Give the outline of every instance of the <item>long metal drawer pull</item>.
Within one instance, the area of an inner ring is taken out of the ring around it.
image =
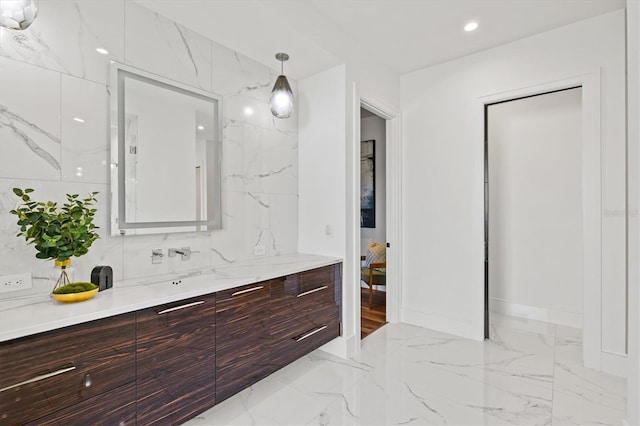
[[[324,325],[299,337],[294,340],[297,342],[299,342],[321,331],[322,331],[328,327],[328,325]]]
[[[297,297],[301,297],[317,292],[328,288],[328,286],[323,286],[298,294]]]
[[[199,305],[204,303],[204,301],[197,301],[195,302],[194,302],[179,306],[171,308],[166,309],[159,312],[158,311],[158,315],[160,315],[179,310]]]
[[[14,388],[23,386],[32,383],[47,379],[55,376],[77,369],[73,366],[57,370],[57,371],[38,376],[16,384],[0,389],[0,393]]]
[[[247,289],[243,290],[232,293],[231,297],[232,296],[235,296],[251,292],[265,288],[262,286],[256,286],[258,287],[254,287]]]

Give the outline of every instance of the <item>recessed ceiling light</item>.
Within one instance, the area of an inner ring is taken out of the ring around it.
[[[106,55],[109,53],[106,49],[102,48],[96,48],[96,51],[101,54]]]
[[[470,22],[465,25],[464,29],[466,32],[470,32],[476,30],[478,27],[478,23],[476,22]]]
[[[252,116],[254,113],[255,112],[253,108],[249,106],[245,106],[243,109],[243,112],[245,116]]]
[[[78,117],[74,117],[73,120],[80,123],[84,123],[86,121],[83,119]]]
[[[196,129],[200,130],[204,130],[204,126],[200,125],[196,127],[198,128]]]

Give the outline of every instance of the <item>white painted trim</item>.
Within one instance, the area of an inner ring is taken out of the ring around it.
[[[627,41],[627,173],[627,219],[628,223],[627,234],[627,263],[628,309],[627,328],[628,332],[627,397],[627,419],[629,424],[640,424],[640,126],[638,120],[640,113],[640,2],[636,0],[627,0]]]
[[[402,291],[404,286],[402,276],[402,234],[403,230],[402,213],[403,200],[402,195],[402,146],[401,123],[401,113],[395,117],[387,120],[386,136],[387,142],[386,146],[387,166],[387,190],[386,195],[387,211],[387,240],[392,244],[387,256],[387,269],[388,279],[391,284],[387,289],[387,321],[393,323],[401,322]]]
[[[319,349],[336,356],[346,359],[350,358],[354,356],[353,350],[356,346],[355,341],[355,335],[348,338],[340,336],[323,345]]]
[[[583,249],[582,260],[584,316],[583,321],[583,357],[585,366],[599,370],[602,369],[602,355],[601,351],[602,331],[601,293],[602,289],[602,247],[601,226],[602,220],[601,197],[601,133],[600,68],[591,73],[545,83],[483,96],[478,98],[483,107],[488,104],[582,85],[582,188],[583,192],[582,223]]]
[[[360,97],[360,106],[364,108],[382,118],[386,120],[390,120],[396,117],[399,114],[396,112],[390,112],[388,107],[384,105],[384,103],[380,101],[376,101],[368,100],[363,97]]]
[[[625,355],[606,351],[602,351],[601,356],[602,371],[604,371],[608,373],[616,376],[625,378],[627,377],[628,357]]]
[[[381,101],[358,95],[356,90],[353,95],[358,104],[357,128],[360,129],[360,112],[358,108],[362,107],[385,119],[386,139],[386,221],[386,240],[391,246],[387,251],[386,257],[387,267],[387,281],[392,284],[387,286],[386,311],[387,322],[396,323],[400,321],[402,282],[401,268],[402,250],[402,217],[401,213],[402,199],[402,166],[401,113],[388,105]],[[359,177],[360,167],[359,161],[357,167]],[[358,138],[354,140],[359,144],[359,131]],[[359,294],[357,303],[360,303]]]
[[[360,99],[357,83],[353,82],[351,87],[352,93],[352,103],[346,107],[351,109],[352,122],[351,126],[352,134],[347,136],[346,145],[347,154],[345,163],[346,169],[347,189],[346,196],[347,215],[345,219],[346,237],[346,247],[347,257],[344,270],[352,272],[343,283],[352,293],[350,300],[352,301],[351,314],[354,319],[354,326],[353,341],[355,346],[351,351],[356,355],[360,354],[361,328],[361,293],[359,287],[356,283],[360,282],[361,249],[360,244],[361,237],[360,232],[360,189],[359,185],[360,179],[360,132],[361,128]]]
[[[576,328],[582,329],[583,318],[581,313],[556,310],[512,303],[504,300],[490,297],[489,302],[490,311],[504,315],[514,317],[529,319],[568,326]]]

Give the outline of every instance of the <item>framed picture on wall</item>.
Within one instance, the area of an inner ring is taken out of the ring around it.
[[[361,228],[375,228],[375,140],[361,141],[361,144]]]

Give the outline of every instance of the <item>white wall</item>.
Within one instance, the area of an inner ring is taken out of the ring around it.
[[[629,424],[640,424],[640,118],[640,0],[627,0],[627,72],[628,84],[627,98],[628,104],[627,114],[628,178],[628,275],[629,297],[629,317],[628,321],[629,331],[628,349],[629,353],[627,403],[627,420]]]
[[[301,252],[343,257],[345,256],[345,173],[345,66],[339,66],[299,81],[299,226],[299,248]]]
[[[361,141],[371,140],[375,140],[375,164],[374,168],[375,180],[375,228],[361,228],[360,251],[361,255],[366,255],[369,240],[373,239],[379,242],[386,242],[386,121],[378,116],[371,116],[361,119],[361,133],[360,137]]]
[[[411,231],[404,233],[403,290],[403,317],[405,321],[476,339],[483,338],[483,116],[480,98],[588,74],[600,74],[601,103],[602,209],[610,214],[602,215],[602,356],[610,354],[624,359],[625,347],[625,220],[623,212],[625,207],[625,38],[624,10],[573,24],[492,49],[402,76],[401,81],[404,145],[403,167],[404,228]]]
[[[582,265],[582,163],[581,159],[582,143],[582,90],[579,88],[491,105],[487,109],[489,182],[489,293],[491,310],[510,315],[563,324],[581,328],[583,304]]]
[[[76,278],[88,279],[92,267],[99,263],[113,266],[114,280],[222,264],[253,257],[255,245],[265,245],[267,255],[297,252],[298,163],[297,112],[288,120],[275,120],[267,107],[269,94],[278,72],[130,1],[61,0],[40,2],[40,15],[28,30],[18,32],[0,28],[0,102],[10,114],[0,112],[0,121],[14,125],[0,128],[0,275],[32,272],[37,287],[48,274],[50,262],[36,260],[34,248],[17,237],[16,217],[7,213],[20,202],[10,189],[14,187],[32,187],[37,200],[62,200],[65,193],[85,194],[98,190],[97,223],[101,239],[95,242],[87,255],[75,260]],[[108,90],[110,59],[223,96],[223,229],[210,232],[111,237],[109,227],[109,131]],[[151,264],[151,249],[188,246],[197,251],[189,261],[165,257],[162,264]],[[96,47],[108,49],[109,55],[97,54]],[[297,91],[297,81],[290,80],[293,90]],[[84,123],[74,122],[73,117],[84,118]],[[51,291],[45,281],[44,291]]]
[[[340,65],[299,81],[299,202],[298,206],[299,216],[298,244],[300,252],[327,255],[347,259],[346,207],[347,201],[345,184],[346,178],[346,138],[345,65]],[[343,266],[342,321],[342,337],[336,342],[330,342],[325,349],[340,356],[346,356],[354,351],[357,322],[354,316],[355,299],[352,282],[346,277],[346,262]]]

